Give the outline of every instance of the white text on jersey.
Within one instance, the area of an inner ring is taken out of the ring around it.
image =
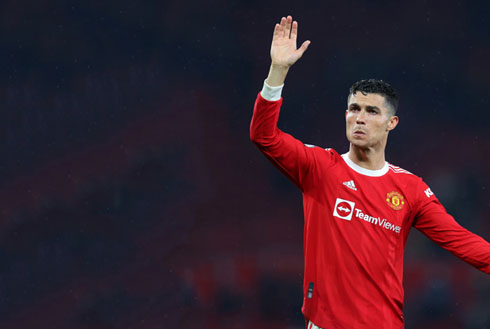
[[[355,203],[354,202],[339,198],[337,198],[334,208],[333,215],[335,217],[346,220],[351,221],[353,216],[360,219],[372,224],[394,232],[400,234],[402,227],[389,222],[387,219],[378,217],[371,216],[365,213],[360,209],[355,207]]]
[[[393,224],[387,221],[387,219],[382,219],[379,217],[375,217],[367,215],[369,214],[364,214],[361,209],[356,208],[355,210],[356,214],[355,215],[356,217],[364,220],[365,221],[376,225],[376,224],[388,230],[391,230],[397,233],[400,233],[401,229],[401,227]]]

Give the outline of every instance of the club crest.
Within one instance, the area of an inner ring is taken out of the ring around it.
[[[389,193],[387,193],[387,195],[386,200],[389,206],[395,210],[401,210],[404,206],[405,203],[403,195],[400,194],[400,193],[393,191]]]

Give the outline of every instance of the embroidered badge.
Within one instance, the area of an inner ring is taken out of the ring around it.
[[[393,191],[389,193],[387,193],[387,197],[386,200],[389,206],[395,210],[399,210],[403,208],[405,203],[404,198],[400,193]]]

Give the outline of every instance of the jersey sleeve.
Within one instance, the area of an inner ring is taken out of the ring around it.
[[[328,163],[333,157],[333,153],[317,147],[307,146],[292,136],[280,130],[277,125],[280,110],[282,103],[282,98],[276,101],[269,101],[263,98],[259,92],[256,100],[252,119],[250,127],[250,139],[256,144],[259,149],[282,173],[296,184],[303,192],[307,185],[307,178],[312,171],[316,170],[318,163],[318,153],[322,152],[322,164]]]
[[[490,244],[481,237],[471,232],[459,225],[455,219],[450,215],[446,211],[427,185],[421,179],[416,188],[416,194],[418,202],[413,226],[440,246],[449,251],[462,260],[470,264],[485,273],[490,274]]]

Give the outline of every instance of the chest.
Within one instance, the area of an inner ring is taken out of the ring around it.
[[[358,174],[350,170],[339,169],[322,176],[318,181],[311,195],[316,202],[320,202],[322,207],[328,216],[339,221],[339,225],[353,225],[357,229],[376,232],[380,234],[390,234],[400,235],[409,228],[411,218],[412,198],[407,182],[394,175],[387,174],[380,177],[372,177]]]

